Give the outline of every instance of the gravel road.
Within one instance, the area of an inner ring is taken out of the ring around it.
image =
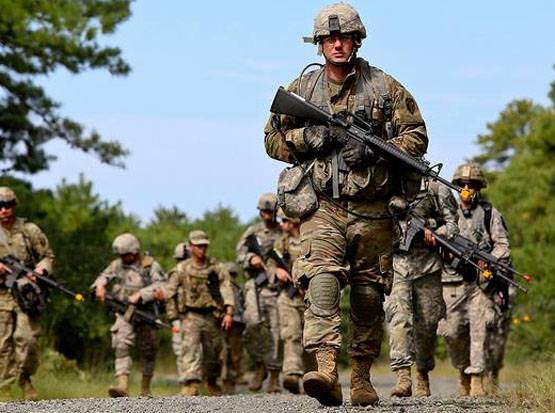
[[[432,378],[432,392],[437,395],[427,398],[390,399],[388,395],[394,380],[392,376],[377,376],[372,379],[382,399],[377,407],[355,408],[346,399],[343,406],[336,408],[326,408],[319,405],[316,401],[305,396],[295,396],[287,394],[277,395],[258,394],[254,395],[246,394],[218,397],[166,397],[110,399],[72,399],[0,404],[0,412],[23,413],[72,413],[109,412],[149,413],[168,412],[242,412],[272,413],[291,412],[303,413],[308,412],[326,413],[331,412],[351,412],[364,411],[397,413],[498,413],[511,411],[508,407],[490,399],[457,398],[454,394],[456,384],[455,379],[446,377]],[[347,376],[342,376],[344,397],[348,398]]]

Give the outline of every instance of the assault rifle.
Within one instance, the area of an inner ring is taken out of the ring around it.
[[[45,297],[44,292],[41,287],[45,287],[57,290],[79,302],[84,302],[84,295],[71,290],[47,275],[41,274],[26,266],[13,256],[8,255],[0,258],[0,262],[10,269],[11,273],[7,275],[5,284],[12,292],[18,303],[24,312],[30,314],[39,314],[44,308],[45,304]],[[20,285],[17,281],[26,278],[30,283]]]
[[[348,139],[352,139],[365,144],[378,155],[387,160],[416,172],[423,176],[440,182],[452,189],[462,194],[469,195],[466,190],[439,176],[443,164],[431,166],[428,161],[418,159],[399,149],[394,145],[380,138],[373,133],[373,126],[356,114],[348,112],[343,112],[332,114],[307,101],[302,97],[279,86],[270,109],[272,113],[292,116],[318,124],[341,127],[346,130]],[[336,197],[338,177],[333,175],[334,197]],[[355,122],[349,123],[346,118],[352,118]],[[334,167],[332,173],[337,174]]]
[[[528,282],[532,280],[530,275],[520,273],[510,265],[503,262],[494,256],[480,249],[478,244],[459,235],[454,236],[452,239],[446,239],[429,227],[426,219],[411,213],[408,219],[406,235],[398,250],[403,251],[408,251],[415,234],[428,228],[432,233],[438,244],[455,257],[451,264],[459,273],[463,266],[469,266],[474,268],[483,275],[484,279],[489,280],[492,276],[497,277],[507,283],[512,285],[526,293],[528,289],[512,279],[516,275]],[[480,261],[485,263],[485,268],[481,268],[478,264]]]
[[[162,328],[172,328],[171,325],[162,321],[156,312],[152,312],[144,309],[138,308],[140,306],[129,303],[107,293],[104,300],[105,304],[111,311],[122,315],[126,321],[130,323],[137,322],[142,322],[150,326],[161,329]],[[94,288],[93,290],[93,297],[94,295]]]

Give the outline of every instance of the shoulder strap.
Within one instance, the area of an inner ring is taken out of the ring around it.
[[[484,225],[488,234],[491,240],[491,231],[492,209],[492,204],[486,201],[481,201],[480,204],[484,211]]]
[[[314,70],[310,72],[305,75],[301,75],[299,79],[299,95],[306,99],[308,101],[310,101],[314,92],[316,85],[323,74],[324,70],[323,65],[321,68]]]

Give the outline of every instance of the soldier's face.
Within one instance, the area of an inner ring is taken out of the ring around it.
[[[471,181],[467,181],[465,182],[461,182],[463,189],[467,191],[468,195],[468,197],[463,197],[461,192],[460,196],[459,194],[460,199],[463,203],[467,203],[472,202],[472,201],[480,191],[480,186],[478,183]]]
[[[128,265],[132,264],[137,260],[138,256],[138,254],[134,254],[128,253],[129,254],[124,254],[120,256],[121,260],[126,264]]]
[[[0,201],[0,221],[3,222],[7,222],[11,220],[14,216],[16,205],[14,201],[6,202]]]
[[[274,219],[274,212],[271,210],[261,210],[260,212],[260,216],[263,221],[266,222],[272,222]]]
[[[208,249],[208,245],[204,244],[195,245],[190,243],[190,247],[191,255],[197,259],[202,260],[206,257],[207,249]]]
[[[321,40],[322,52],[327,61],[334,63],[344,63],[348,62],[354,50],[354,40],[352,35],[344,34],[339,34],[325,37]]]

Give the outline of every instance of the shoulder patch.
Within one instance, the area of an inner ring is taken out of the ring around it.
[[[416,110],[416,104],[413,98],[411,97],[407,97],[405,100],[405,104],[410,114],[414,114]]]

